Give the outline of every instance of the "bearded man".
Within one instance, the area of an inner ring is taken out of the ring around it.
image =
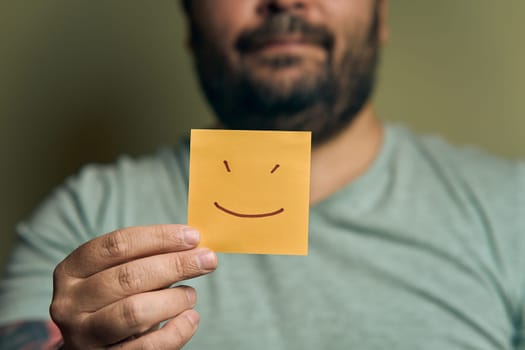
[[[201,85],[222,127],[236,129],[311,130],[313,136],[310,223],[310,252],[308,258],[254,255],[223,255],[217,271],[217,255],[207,248],[198,248],[199,232],[183,224],[186,220],[189,145],[185,141],[171,149],[137,159],[123,158],[111,166],[89,166],[52,194],[33,216],[18,227],[20,242],[13,254],[0,293],[1,349],[15,349],[39,343],[44,348],[58,338],[62,349],[180,349],[186,344],[186,349],[325,349],[398,350],[525,349],[523,330],[525,267],[525,164],[503,160],[473,150],[455,148],[436,138],[419,136],[401,127],[380,122],[370,102],[380,47],[388,38],[386,0],[192,0],[184,2],[189,24],[189,41]]]

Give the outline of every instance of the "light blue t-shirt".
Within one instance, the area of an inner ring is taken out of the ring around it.
[[[452,147],[438,138],[418,136],[403,127],[388,125],[381,153],[367,172],[329,198],[310,208],[310,251],[308,257],[219,254],[219,268],[215,273],[190,281],[198,290],[198,310],[201,315],[201,327],[186,349],[253,349],[464,350],[525,349],[524,318],[525,304],[525,167],[523,163],[499,159],[475,150]],[[56,264],[83,242],[120,227],[165,223],[186,223],[189,146],[183,143],[175,149],[136,159],[123,157],[115,165],[90,165],[56,190],[28,220],[18,226],[19,242],[8,265],[7,274],[0,288],[0,323],[21,319],[48,319],[48,308],[52,293],[52,272]]]

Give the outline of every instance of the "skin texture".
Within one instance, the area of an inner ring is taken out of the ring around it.
[[[188,41],[196,56],[197,66],[202,63],[202,54],[214,54],[223,69],[209,79],[225,78],[235,81],[235,67],[241,67],[249,79],[263,87],[267,110],[261,110],[258,116],[245,115],[251,128],[260,127],[256,122],[269,116],[276,122],[274,128],[304,129],[318,127],[319,141],[312,150],[311,203],[316,203],[332,194],[365,171],[376,157],[382,141],[382,128],[368,99],[362,99],[360,108],[348,108],[353,97],[344,94],[352,90],[349,86],[357,83],[347,78],[355,72],[365,72],[372,67],[376,45],[385,42],[388,35],[386,23],[386,0],[192,0],[189,19],[191,35]],[[199,315],[193,310],[196,300],[196,292],[188,287],[167,288],[174,283],[212,272],[217,266],[217,255],[204,248],[196,248],[199,238],[198,233],[184,225],[154,225],[156,226],[124,228],[101,236],[77,248],[56,267],[54,275],[54,294],[50,309],[51,316],[63,336],[63,349],[180,349],[193,335],[198,327]],[[301,42],[301,36],[287,35],[269,41],[256,30],[276,13],[280,14],[270,27],[277,28],[304,28],[308,42]],[[0,329],[0,343],[12,341],[9,336],[21,330],[27,339],[20,347],[32,345],[31,330],[37,331],[44,324],[24,322]],[[317,95],[319,85],[337,87],[330,97],[333,105],[328,111],[324,99],[309,105],[307,100]],[[346,65],[350,47],[353,51],[359,65]],[[374,28],[374,46],[370,41],[371,28]],[[158,324],[166,320],[166,326],[158,330]],[[239,41],[247,32],[249,40]],[[224,108],[232,108],[226,99]],[[334,70],[327,73],[326,66]]]
[[[145,227],[131,227],[106,234],[86,243],[74,251],[56,267],[54,274],[54,293],[50,313],[53,320],[61,330],[64,342],[63,349],[179,349],[187,342],[197,329],[199,316],[193,309],[196,302],[196,291],[189,287],[168,288],[171,284],[211,272],[217,267],[217,259],[214,253],[206,249],[195,248],[199,240],[198,232],[188,227],[180,225],[157,225]],[[159,322],[169,320],[165,327],[158,329]]]

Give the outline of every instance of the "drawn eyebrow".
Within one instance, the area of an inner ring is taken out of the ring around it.
[[[272,174],[281,166],[278,164],[276,164],[273,169],[272,169],[270,173]]]
[[[227,172],[231,172],[231,170],[229,166],[229,164],[227,160],[224,160],[223,162],[226,168]]]

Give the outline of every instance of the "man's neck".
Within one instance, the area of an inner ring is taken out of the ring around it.
[[[383,125],[376,116],[375,112],[371,104],[367,104],[349,126],[333,138],[322,144],[315,146],[312,150],[310,204],[314,205],[325,199],[363,174],[370,166],[376,158],[380,151],[384,135]]]

